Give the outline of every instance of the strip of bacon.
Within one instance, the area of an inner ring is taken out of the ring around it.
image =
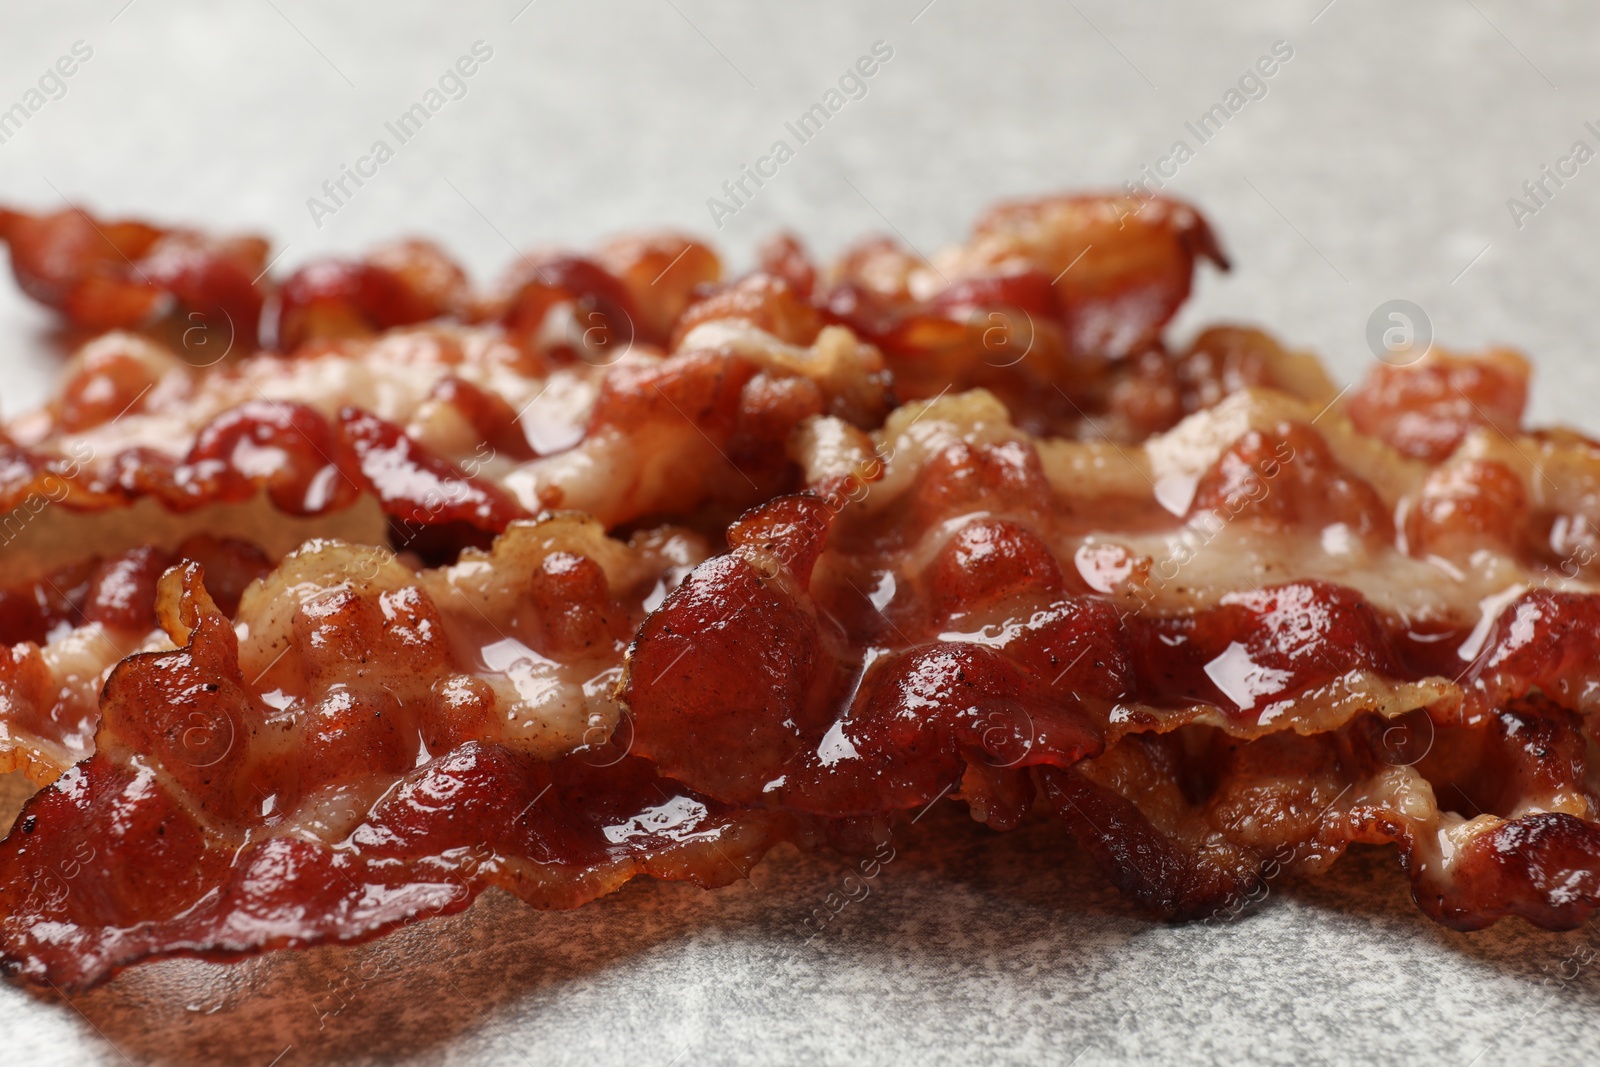
[[[249,355],[261,334],[279,351],[295,352],[315,343],[373,337],[395,327],[445,320],[467,323],[497,321],[533,348],[577,358],[612,358],[634,343],[662,346],[697,290],[720,279],[721,267],[713,251],[691,238],[666,232],[623,237],[601,245],[592,258],[552,251],[523,255],[492,294],[475,293],[463,269],[432,241],[413,238],[381,246],[358,258],[326,257],[306,263],[278,284],[269,274],[266,242],[256,237],[221,238],[193,230],[98,218],[77,207],[42,216],[0,208],[0,241],[10,246],[13,270],[24,292],[83,330],[146,329],[154,335],[173,337],[188,362],[206,367],[236,350]]]
[[[1234,329],[1207,332],[1185,352],[1168,352],[1161,332],[1190,293],[1197,264],[1206,260],[1226,270],[1228,264],[1204,218],[1186,204],[1162,198],[1075,196],[1002,204],[980,218],[970,239],[925,261],[885,238],[864,242],[846,254],[814,297],[827,316],[848,324],[884,350],[902,400],[979,387],[990,389],[1007,405],[1017,423],[1035,433],[1106,436],[1129,443],[1165,429],[1224,394],[1247,385],[1269,386],[1328,401],[1335,392],[1313,357],[1286,352],[1260,332]],[[787,239],[770,246],[768,267],[811,294],[815,275],[795,240]]]
[[[870,426],[887,410],[880,357],[839,328],[821,331],[808,347],[789,345],[736,321],[701,326],[696,345],[668,358],[640,351],[608,368],[583,364],[532,371],[523,351],[495,330],[431,328],[290,358],[262,355],[198,374],[147,342],[128,337],[106,337],[82,352],[58,411],[13,426],[14,445],[0,446],[0,510],[14,513],[16,530],[0,550],[34,571],[70,562],[86,539],[97,553],[153,542],[169,547],[189,531],[219,529],[218,506],[253,507],[263,492],[278,513],[341,522],[364,498],[375,498],[391,521],[404,527],[458,527],[448,547],[474,542],[471,531],[493,534],[515,516],[557,507],[586,509],[611,527],[657,514],[691,516],[708,504],[730,514],[795,484],[797,472],[782,450],[791,429],[810,415],[839,413]],[[131,523],[114,513],[149,501],[160,509]],[[97,397],[93,415],[75,397]],[[100,531],[72,535],[97,519]],[[325,532],[300,525],[294,537]]]
[[[156,602],[170,646],[124,659],[106,683],[96,753],[31,800],[0,855],[0,941],[11,969],[68,986],[93,982],[133,959],[179,953],[219,958],[276,946],[369,937],[404,921],[463,908],[486,885],[501,885],[542,906],[573,906],[646,871],[712,885],[734,880],[775,840],[795,836],[782,817],[735,812],[670,783],[610,739],[619,712],[611,694],[625,645],[642,617],[705,553],[703,541],[680,530],[637,534],[628,545],[606,537],[593,520],[567,515],[511,526],[489,553],[469,552],[450,568],[412,573],[385,549],[314,541],[246,589],[232,621],[218,607],[193,560],[167,570]]]
[[[995,385],[1033,429],[1071,427],[1135,440],[1245,384],[1265,382],[1318,399],[1332,391],[1320,374],[1258,333],[1213,331],[1176,359],[1151,346],[1189,287],[1196,258],[1221,259],[1202,219],[1190,209],[1164,200],[1139,207],[1114,198],[1060,198],[1004,209],[982,223],[970,243],[940,257],[953,281],[941,288],[917,281],[877,295],[884,316],[956,326],[972,316],[1035,306],[1044,332],[1071,332],[1074,356],[1100,361],[1142,351],[1105,380],[1007,339],[997,363],[988,326],[981,345],[962,342],[935,358],[891,338],[874,319],[838,312],[839,294],[882,273],[850,258],[826,291],[796,245],[731,286],[716,287],[722,269],[712,251],[689,238],[664,233],[611,242],[590,258],[545,252],[521,259],[494,297],[475,298],[460,268],[426,241],[400,242],[359,260],[313,262],[278,291],[270,331],[292,354],[216,361],[125,334],[105,337],[78,352],[58,400],[6,428],[12,443],[0,476],[0,513],[60,502],[4,551],[30,573],[151,542],[168,549],[196,530],[234,532],[268,522],[287,531],[253,536],[265,545],[319,534],[379,539],[370,518],[341,514],[370,495],[429,557],[443,558],[501,528],[510,517],[553,507],[587,509],[611,527],[665,514],[718,528],[741,509],[796,486],[783,446],[793,426],[815,414],[837,415],[866,428],[879,424],[889,407],[891,383],[880,352],[829,321],[850,321],[886,345],[901,388],[917,394],[917,366]],[[1140,320],[1137,342],[1104,338],[1082,324],[1111,314]],[[471,500],[437,507],[439,481],[464,488]],[[326,522],[276,523],[259,497],[279,511]],[[36,237],[40,256],[59,239],[60,222]],[[364,431],[373,416],[394,426]]]
[[[1322,868],[1352,841],[1399,841],[1424,911],[1463,928],[1515,913],[1545,926],[1576,926],[1600,903],[1600,797],[1589,784],[1584,716],[1599,710],[1600,679],[1588,650],[1600,625],[1600,588],[1592,565],[1553,575],[1542,562],[1532,498],[1573,526],[1595,523],[1595,498],[1579,489],[1536,491],[1542,465],[1600,470],[1600,448],[1476,430],[1448,461],[1430,469],[1357,432],[1346,417],[1281,394],[1245,391],[1134,448],[1029,438],[982,392],[907,407],[874,436],[819,419],[799,445],[816,490],[762,506],[730,531],[731,554],[707,562],[646,622],[631,650],[623,690],[639,752],[686,785],[724,801],[825,817],[913,810],[949,794],[968,801],[976,818],[1004,829],[1032,805],[1036,788],[1128,893],[1171,917],[1221,914],[1268,868]],[[1494,529],[1460,501],[1467,486],[1496,495]]]
[[[233,455],[234,484],[278,482],[274,500],[289,514],[320,513],[346,506],[363,483],[341,460],[338,435],[326,432],[307,409],[338,415],[341,401],[370,406],[405,429],[412,454],[435,452],[506,486],[527,509],[581,505],[613,524],[661,511],[691,512],[704,498],[726,496],[737,509],[793,480],[781,446],[793,424],[814,413],[841,412],[864,421],[882,417],[884,385],[874,375],[875,353],[854,344],[843,330],[826,332],[809,348],[788,346],[734,323],[714,345],[665,360],[643,354],[608,369],[584,366],[525,377],[517,349],[488,335],[433,333],[391,337],[363,351],[284,360],[261,356],[196,380],[173,361],[143,386],[126,373],[124,412],[73,433],[20,431],[15,436],[38,443],[17,457],[5,502],[16,509],[31,497],[63,499],[86,510],[149,494],[182,508],[240,498],[212,479],[160,477],[160,471],[219,457],[193,454],[208,440],[245,429],[265,447]],[[149,345],[105,339],[66,393],[103,395],[122,362],[157,360]],[[417,522],[418,492],[411,492],[408,512],[386,509],[398,518]],[[188,443],[191,455],[171,457],[170,448]],[[144,479],[130,486],[120,473],[128,469]],[[404,483],[381,498],[404,498]]]
[[[700,287],[718,282],[722,268],[715,254],[700,242],[678,234],[658,233],[619,238],[605,244],[591,257],[546,251],[520,257],[492,295],[474,294],[463,270],[432,242],[412,239],[381,247],[359,259],[334,258],[314,261],[294,272],[280,288],[270,331],[280,351],[296,352],[316,343],[375,336],[395,327],[445,319],[468,323],[497,321],[523,347],[562,362],[612,363],[635,344],[664,347],[677,321]]]
[[[61,312],[73,324],[94,330],[140,327],[167,316],[179,329],[217,334],[216,346],[236,342],[247,349],[256,344],[265,292],[255,284],[265,265],[268,245],[261,237],[217,237],[186,229],[167,229],[140,222],[99,220],[74,207],[47,215],[31,215],[0,208],[0,240],[10,247],[12,270],[25,294]]]
[[[1189,726],[1167,735],[1135,734],[1077,769],[1043,772],[1043,795],[1124,892],[1167,917],[1227,920],[1285,870],[1325,870],[1352,842],[1397,843],[1418,905],[1429,917],[1458,929],[1476,929],[1513,914],[1552,930],[1581,926],[1600,904],[1600,800],[1588,783],[1587,739],[1579,717],[1534,694],[1505,703],[1486,724],[1470,729],[1434,724],[1425,711],[1385,723],[1363,718],[1331,732],[1306,736],[1286,731],[1244,743]]]
[[[293,352],[313,342],[371,337],[393,328],[447,318],[469,321],[474,317],[474,301],[465,271],[432,242],[408,239],[378,248],[362,259],[330,258],[310,262],[289,276],[278,291],[269,333],[279,351]]]
[[[7,951],[25,974],[90,983],[131,959],[176,952],[220,956],[326,938],[358,938],[465,901],[452,886],[489,884],[458,869],[469,840],[434,826],[393,853],[366,849],[395,836],[383,798],[416,782],[436,820],[469,796],[502,813],[549,782],[529,759],[607,763],[632,746],[617,772],[576,767],[586,792],[639,805],[630,774],[648,775],[667,809],[604,808],[605,828],[693,812],[692,826],[715,825],[671,866],[633,855],[594,881],[592,852],[562,854],[527,884],[517,845],[491,836],[484,871],[518,870],[513,888],[542,902],[573,904],[642,869],[715,884],[771,846],[833,824],[879,826],[953,794],[993,827],[1010,827],[1038,802],[1054,807],[1131,894],[1171,916],[1220,913],[1273,867],[1323,867],[1351,840],[1401,840],[1430,913],[1463,926],[1515,912],[1552,926],[1578,921],[1594,903],[1582,859],[1595,812],[1576,715],[1594,698],[1584,645],[1600,603],[1581,580],[1538,587],[1520,538],[1477,558],[1480,580],[1441,582],[1451,557],[1407,555],[1394,514],[1428,513],[1453,545],[1436,473],[1355,432],[1343,416],[1283,395],[1245,392],[1134,449],[1027,438],[986,393],[905,408],[873,439],[838,418],[814,419],[800,445],[818,493],[768,503],[732,529],[733,554],[709,561],[638,628],[621,693],[632,715],[624,724],[606,695],[623,643],[672,582],[659,582],[626,611],[597,609],[592,565],[619,551],[594,526],[562,527],[532,549],[535,527],[514,526],[492,556],[416,576],[378,549],[311,547],[246,595],[233,628],[211,609],[193,568],[172,572],[161,618],[179,651],[130,658],[108,685],[99,754],[36,799],[1,855]],[[145,870],[173,870],[172,894],[77,880],[101,849],[108,818],[138,800],[162,832],[130,836]],[[1181,584],[1140,550],[1209,537]],[[1414,759],[1391,741],[1396,725],[1446,739]],[[1285,558],[1299,579],[1236,593]],[[1578,466],[1584,445],[1547,443],[1533,455]],[[541,832],[582,831],[583,817],[565,808]],[[560,575],[549,596],[526,575]],[[1469,801],[1486,809],[1468,820],[1452,811]]]
[[[698,537],[666,529],[636,535],[630,548],[604,538],[592,521],[573,517],[512,525],[490,555],[470,551],[449,570],[412,572],[390,549],[311,541],[273,569],[252,545],[201,538],[187,542],[172,556],[151,547],[133,551],[88,570],[49,575],[7,596],[36,598],[44,607],[0,669],[0,758],[46,782],[92,752],[99,712],[96,697],[109,669],[130,652],[181,645],[187,632],[163,606],[165,635],[156,630],[154,582],[171,564],[200,565],[207,575],[207,594],[242,635],[241,659],[256,689],[286,721],[310,714],[308,702],[320,686],[336,684],[303,661],[296,642],[310,638],[335,675],[335,660],[359,660],[378,635],[373,627],[406,611],[443,657],[416,652],[410,663],[414,684],[451,707],[453,738],[496,742],[549,756],[609,736],[618,715],[609,697],[623,649],[644,613],[706,551]],[[405,692],[397,678],[379,679],[389,693]]]
[[[0,208],[0,241],[10,246],[13,270],[24,292],[84,330],[141,328],[173,339],[188,361],[205,367],[233,352],[251,353],[260,333],[280,351],[293,352],[313,343],[374,336],[395,327],[448,319],[460,322],[502,321],[536,348],[586,355],[610,345],[617,352],[633,341],[661,345],[697,287],[718,280],[721,267],[711,250],[687,237],[665,233],[626,237],[604,244],[592,259],[551,252],[522,257],[494,295],[475,294],[463,269],[433,242],[414,238],[380,246],[360,258],[328,257],[305,264],[278,284],[270,277],[266,242],[256,237],[221,238],[193,230],[98,218],[76,207],[42,216]],[[542,337],[553,325],[570,336]],[[556,309],[562,312],[560,325],[546,321]]]

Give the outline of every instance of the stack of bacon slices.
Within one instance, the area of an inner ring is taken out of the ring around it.
[[[942,798],[997,830],[1054,818],[1125,892],[1166,918],[1223,916],[1265,876],[1328,867],[1351,843],[1395,843],[1425,913],[1461,929],[1515,914],[1552,929],[1580,924],[1600,900],[1600,797],[1591,778],[1592,716],[1600,707],[1600,445],[1571,432],[1522,429],[1527,365],[1506,350],[1382,366],[1345,397],[1312,359],[1247,328],[1214,328],[1177,347],[1162,331],[1189,293],[1198,259],[1227,265],[1201,216],[1169,200],[1065,197],[1000,206],[932,262],[874,239],[822,271],[789,236],[765,246],[758,269],[729,281],[706,245],[669,233],[614,241],[590,255],[529,255],[491,292],[478,292],[440,249],[416,240],[270,278],[266,243],[64,213],[0,215],[18,282],[84,335],[55,400],[0,427],[0,761],[40,785],[0,847],[0,954],[13,974],[74,989],[156,956],[224,959],[282,947],[371,938],[417,918],[459,911],[491,885],[541,907],[575,907],[643,873],[713,887],[741,878],[775,844],[866,853]]]

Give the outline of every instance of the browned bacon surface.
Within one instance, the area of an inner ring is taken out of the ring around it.
[[[269,949],[368,939],[418,919],[461,911],[487,886],[500,886],[541,907],[572,907],[609,892],[638,873],[692,882],[710,888],[738,880],[777,837],[774,816],[728,809],[657,776],[648,763],[628,756],[601,771],[579,757],[547,764],[472,740],[391,779],[391,789],[358,816],[338,842],[276,829],[270,817],[235,820],[219,832],[194,815],[195,794],[144,767],[91,759],[37,798],[18,824],[16,845],[0,860],[0,904],[10,915],[4,934],[14,974],[72,989],[102,979],[123,965],[153,956],[192,955],[219,961]],[[109,839],[96,828],[113,818],[124,831]],[[223,770],[214,774],[226,786],[250,786]]]
[[[825,283],[793,240],[773,248],[755,272],[725,284],[716,254],[695,240],[666,232],[612,241],[589,256],[544,251],[520,258],[493,294],[475,295],[463,271],[431,242],[404,240],[359,258],[313,261],[280,284],[257,279],[273,296],[265,332],[289,357],[250,354],[250,337],[225,361],[219,343],[169,345],[132,336],[103,337],[75,355],[58,401],[8,428],[16,445],[0,489],[0,509],[63,501],[29,541],[76,543],[63,516],[151,502],[159,513],[244,503],[260,491],[285,514],[323,516],[374,495],[393,521],[450,527],[440,550],[472,542],[467,530],[498,530],[509,515],[560,506],[586,509],[611,526],[665,514],[720,526],[742,509],[798,485],[785,446],[793,427],[813,414],[839,415],[867,429],[880,423],[894,399],[981,384],[997,390],[1028,428],[1138,440],[1244,384],[1269,384],[1315,398],[1333,392],[1312,365],[1257,333],[1213,331],[1176,356],[1162,348],[1159,332],[1189,291],[1196,260],[1222,258],[1201,216],[1179,203],[1078,197],[1011,205],[982,220],[970,240],[924,265],[882,244],[850,254]],[[14,265],[74,263],[75,276],[138,267],[111,247],[123,229],[158,243],[166,232],[141,224],[110,225],[75,211],[43,218],[10,214]],[[451,484],[470,487],[469,515],[418,507],[427,476],[401,478],[417,491],[351,475],[347,458],[348,406],[404,432],[387,450],[424,471],[455,463]],[[207,455],[206,438],[243,435],[247,454]],[[163,541],[143,515],[115,525]],[[137,325],[145,320],[107,313],[97,325]],[[290,536],[350,531],[312,524]],[[215,528],[194,518],[179,533]]]
[[[38,557],[52,558],[64,526],[69,534],[77,516],[111,515],[140,503],[146,506],[140,517],[158,527],[178,524],[154,518],[200,513],[189,526],[204,530],[217,507],[246,506],[263,497],[277,513],[296,519],[349,511],[363,496],[373,499],[391,521],[411,530],[427,526],[450,532],[446,544],[481,543],[526,512],[502,490],[432,452],[390,422],[353,406],[340,407],[331,419],[306,404],[262,399],[245,401],[200,426],[186,452],[179,455],[142,445],[126,446],[95,467],[40,449],[0,445],[0,508],[10,513],[7,543],[21,570],[34,570]],[[112,544],[153,540],[157,534],[139,530],[137,519],[115,535]]]
[[[325,259],[312,262],[292,273],[279,288],[271,334],[278,349],[292,353],[314,340],[328,341],[372,336],[388,329],[449,317],[465,319],[472,315],[473,299],[465,272],[438,247],[423,240],[407,240],[377,249],[364,259]]]
[[[824,331],[807,347],[788,345],[731,321],[712,342],[665,357],[640,354],[607,367],[583,365],[530,372],[520,351],[493,333],[419,332],[288,359],[263,355],[200,377],[133,338],[105,338],[83,360],[57,416],[22,420],[14,437],[30,443],[0,445],[0,509],[18,512],[17,533],[48,540],[50,524],[149,502],[174,515],[214,505],[245,504],[262,494],[286,517],[341,513],[368,496],[395,522],[423,525],[459,524],[494,533],[513,517],[547,508],[581,507],[613,526],[655,514],[692,515],[706,504],[731,513],[796,484],[796,470],[783,451],[788,434],[808,416],[836,413],[870,426],[888,410],[880,357],[841,330]],[[128,396],[87,414],[72,396]],[[46,512],[39,532],[28,531],[39,512]]]
[[[1383,366],[1374,370],[1349,402],[1349,414],[1361,431],[1383,439],[1408,456],[1436,461],[1446,458],[1473,429],[1485,426],[1513,432],[1519,425],[1527,397],[1528,363],[1516,352],[1499,349],[1482,358],[1464,359],[1442,354],[1418,366]]]
[[[841,328],[813,329],[806,338],[775,337],[739,313],[720,314],[715,297],[695,318],[696,328],[668,354],[610,324],[545,339],[532,324],[473,327],[438,324],[371,337],[302,345],[292,356],[258,355],[199,369],[159,344],[131,335],[107,335],[75,355],[60,397],[47,408],[15,421],[0,459],[0,511],[17,512],[18,553],[44,551],[100,516],[141,505],[163,517],[264,499],[283,516],[330,516],[372,498],[395,523],[494,532],[512,517],[549,508],[582,508],[613,526],[657,515],[692,517],[709,508],[708,526],[719,526],[747,506],[797,485],[797,471],[784,452],[788,434],[807,417],[826,413],[874,426],[891,406],[881,355]],[[671,317],[688,298],[686,291],[630,295],[627,281],[611,278],[615,320]],[[605,273],[593,264],[547,260],[540,269],[575,284]],[[563,292],[552,294],[544,318],[575,314],[586,298]],[[659,284],[702,263],[689,248],[658,272]],[[133,533],[161,524],[142,514],[117,524]],[[674,246],[634,252],[650,265]],[[325,532],[314,524],[298,536]]]

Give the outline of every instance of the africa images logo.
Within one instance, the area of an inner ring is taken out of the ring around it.
[[[863,55],[838,78],[837,87],[830,87],[819,102],[814,103],[794,120],[784,122],[784,128],[795,139],[796,147],[783,138],[775,140],[767,153],[757,158],[753,165],[743,164],[737,176],[722,183],[721,189],[726,199],[713,196],[707,199],[706,206],[716,227],[721,230],[725,222],[750,202],[766,181],[778,176],[781,167],[797,156],[797,146],[803,146],[816,137],[830,120],[844,109],[847,103],[865,98],[869,91],[869,82],[894,56],[894,48],[882,39],[871,45],[870,55]]]
[[[17,102],[0,111],[0,145],[6,144],[18,134],[29,120],[49,103],[64,98],[68,92],[68,82],[94,55],[93,47],[80,39],[72,44],[68,54],[61,56],[39,76],[34,87],[28,88]]]
[[[469,82],[494,55],[494,49],[483,40],[473,42],[468,55],[463,55],[440,75],[435,86],[428,88],[418,101],[405,110],[393,121],[384,123],[386,131],[396,140],[394,146],[381,137],[371,145],[368,153],[358,158],[353,165],[341,164],[340,173],[322,184],[323,199],[313,195],[307,199],[306,206],[316,228],[321,229],[325,217],[335,215],[350,202],[367,181],[377,176],[381,167],[395,158],[398,149],[416,137],[427,122],[450,102],[464,99],[469,93]]]

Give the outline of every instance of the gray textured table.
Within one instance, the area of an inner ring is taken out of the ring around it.
[[[1600,12],[1551,2],[1523,9],[1501,0],[1181,3],[833,3],[750,12],[699,0],[590,4],[549,0],[387,6],[380,18],[306,0],[244,0],[222,12],[200,2],[106,0],[9,8],[0,42],[0,111],[81,40],[93,53],[0,147],[0,199],[47,208],[65,196],[105,210],[260,228],[277,236],[287,266],[323,250],[356,250],[403,227],[440,237],[486,277],[526,244],[589,243],[609,231],[662,223],[713,233],[737,265],[771,228],[792,225],[828,253],[862,231],[894,230],[924,252],[961,234],[972,214],[995,197],[1120,184],[1189,143],[1169,188],[1205,207],[1239,265],[1232,277],[1207,276],[1179,331],[1222,316],[1257,322],[1322,353],[1346,381],[1367,369],[1366,320],[1378,303],[1401,296],[1422,305],[1445,344],[1518,343],[1538,360],[1534,416],[1600,430],[1600,368],[1587,353],[1587,282],[1599,264],[1600,160],[1533,201],[1521,189],[1584,142],[1600,150],[1600,70],[1593,62]],[[1078,852],[1045,826],[997,837],[948,813],[925,819],[863,899],[805,947],[791,928],[841,877],[830,862],[785,851],[725,892],[641,883],[575,914],[533,915],[502,896],[369,947],[284,954],[228,968],[174,961],[136,970],[73,1002],[0,985],[0,1063],[538,1063],[1264,1062],[1593,1063],[1600,1055],[1593,1019],[1600,978],[1572,962],[1593,952],[1591,932],[1552,936],[1512,922],[1470,937],[1446,932],[1415,914],[1389,851],[1354,854],[1324,881],[1277,885],[1261,907],[1219,930],[1154,926],[1126,909]],[[894,54],[855,99],[717,230],[707,203],[879,40]],[[454,99],[331,213],[306,206],[478,40],[493,51]],[[0,285],[0,410],[9,415],[37,401],[55,373],[47,318]],[[1293,53],[1204,144],[1188,129],[1281,40]]]

